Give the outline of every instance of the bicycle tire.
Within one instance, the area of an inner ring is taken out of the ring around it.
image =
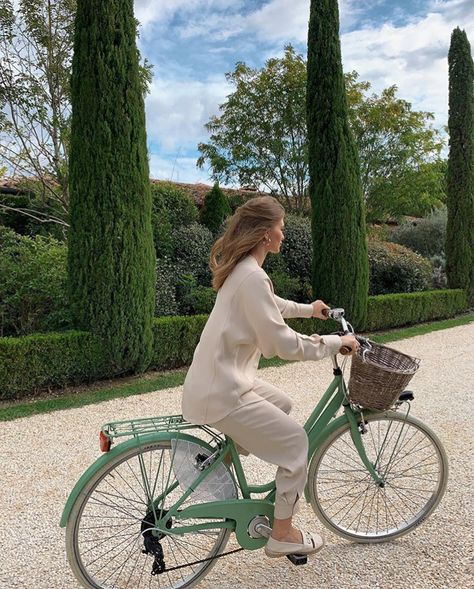
[[[416,528],[430,515],[439,503],[445,491],[448,477],[448,461],[444,448],[435,433],[424,423],[413,417],[390,411],[365,416],[367,432],[361,435],[367,455],[377,471],[385,477],[384,487],[378,486],[362,463],[351,437],[349,423],[344,424],[334,431],[316,451],[312,457],[308,473],[308,488],[310,503],[316,515],[325,526],[343,538],[362,543],[375,543],[387,541],[400,537]]]
[[[120,589],[132,586],[136,589],[148,588],[154,556],[142,553],[143,547],[142,521],[147,515],[146,493],[138,475],[140,464],[149,466],[150,475],[155,471],[154,482],[166,481],[172,466],[167,454],[171,452],[171,441],[153,441],[125,451],[103,466],[88,482],[72,508],[66,529],[66,548],[69,564],[78,581],[88,589]],[[193,587],[209,573],[215,563],[214,557],[223,552],[231,533],[230,529],[224,528],[220,530],[188,533],[180,537],[165,535],[160,538],[165,560],[170,568],[206,558],[213,558],[198,565],[191,565],[175,571],[166,571],[160,574],[158,584],[160,588],[170,587],[181,589]],[[108,546],[115,540],[119,544],[125,544],[126,555],[123,560],[117,561],[113,551],[109,562],[103,562],[93,553],[93,560],[85,558],[94,548],[100,551],[105,548],[105,555],[115,549]],[[182,509],[200,501],[196,490],[183,504]],[[179,486],[172,493],[171,503],[176,501],[183,493]],[[196,448],[209,455],[209,448],[196,439]],[[190,525],[193,520],[180,520],[180,525]],[[119,492],[126,488],[125,496]],[[159,490],[151,496],[158,497]]]

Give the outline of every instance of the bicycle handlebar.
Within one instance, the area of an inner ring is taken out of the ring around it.
[[[343,308],[336,308],[332,309],[323,309],[322,312],[323,315],[336,321],[342,324],[343,332],[337,335],[353,335],[361,345],[368,345],[368,339],[356,335],[352,326],[345,318],[345,312]],[[353,349],[348,346],[342,346],[339,352],[342,355],[347,355],[351,353]]]

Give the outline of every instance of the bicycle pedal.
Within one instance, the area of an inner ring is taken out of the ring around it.
[[[307,555],[301,554],[288,554],[287,557],[294,565],[302,565],[307,564],[307,559],[308,561]]]

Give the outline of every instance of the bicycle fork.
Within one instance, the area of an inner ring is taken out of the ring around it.
[[[361,419],[360,426],[353,411],[348,407],[345,412],[350,425],[350,431],[352,440],[356,448],[362,462],[367,469],[375,483],[382,489],[385,485],[384,477],[381,477],[375,468],[375,465],[371,463],[366,453],[364,444],[362,440],[362,436],[366,431],[363,413],[360,413]]]

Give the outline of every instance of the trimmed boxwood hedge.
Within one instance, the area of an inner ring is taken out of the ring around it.
[[[451,317],[469,308],[466,292],[461,289],[449,289],[419,292],[371,296],[368,300],[368,318],[365,330],[372,331],[402,326]]]
[[[105,355],[100,341],[90,333],[74,331],[59,333],[37,334],[18,338],[10,337],[0,338],[0,399],[14,398],[23,394],[65,385],[83,383],[117,375],[104,362]],[[459,289],[372,296],[368,301],[368,322],[364,331],[381,330],[438,319],[451,317],[467,309],[468,305],[465,291]],[[207,314],[193,316],[156,318],[153,325],[154,351],[150,369],[162,370],[182,367],[190,364],[201,333],[207,320]],[[317,333],[324,334],[338,329],[338,325],[333,322],[314,319],[289,319],[288,323],[293,329],[306,334]]]

